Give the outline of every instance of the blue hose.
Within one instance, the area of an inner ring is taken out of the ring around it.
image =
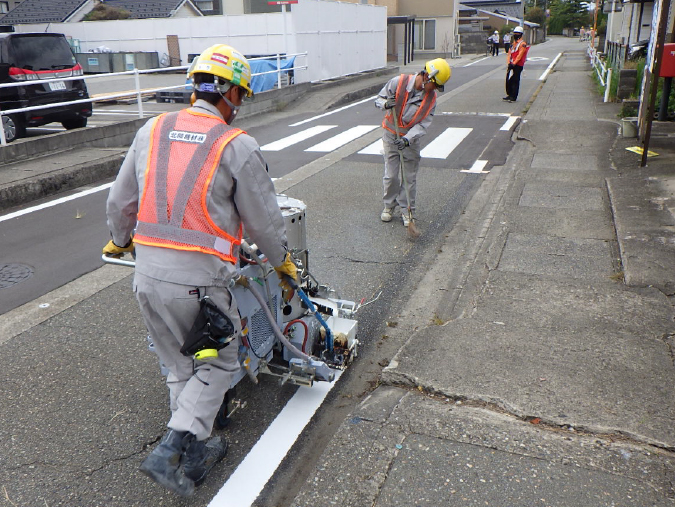
[[[333,344],[333,335],[328,325],[318,312],[313,304],[304,292],[295,282],[291,277],[286,275],[285,278],[301,299],[319,322],[326,330],[326,350],[332,354],[334,349]]]

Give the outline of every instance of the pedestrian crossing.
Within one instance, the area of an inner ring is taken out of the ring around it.
[[[445,159],[471,134],[474,128],[464,127],[448,127],[427,144],[421,151],[422,158]],[[367,134],[380,127],[379,125],[357,125],[309,147],[303,151],[326,153],[333,151]],[[306,129],[260,147],[262,152],[277,152],[291,147],[337,127],[336,125],[320,125]],[[356,153],[364,155],[382,155],[383,151],[382,139],[379,139]]]
[[[487,113],[445,112],[439,114],[438,121],[434,122],[422,138],[420,155],[423,162],[432,167],[458,169],[465,173],[484,174],[497,162],[503,163],[510,143],[510,133],[520,117],[503,113]],[[363,117],[362,124],[344,124],[338,119],[322,123],[315,118],[310,119],[315,123],[299,122],[288,126],[292,130],[282,137],[276,136],[279,130],[265,130],[253,133],[261,142],[261,148],[274,177],[279,176],[294,168],[315,160],[316,155],[327,155],[349,145],[353,148],[352,154],[342,153],[353,161],[365,161],[370,157],[372,162],[381,162],[384,152],[381,123]]]

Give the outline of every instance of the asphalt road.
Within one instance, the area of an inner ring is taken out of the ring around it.
[[[521,112],[538,87],[538,79],[555,56],[555,47],[545,44],[532,50],[529,56],[543,59],[530,61],[522,78],[520,100],[513,104],[502,102],[504,57],[477,59],[468,67],[453,69],[452,85],[439,100],[436,117],[423,146],[437,145],[423,158],[418,179],[418,224],[423,234],[415,243],[409,241],[399,219],[387,224],[380,222],[382,161],[376,147],[381,116],[369,100],[323,117],[323,111],[301,112],[302,104],[291,110],[242,121],[241,125],[263,145],[273,178],[283,178],[306,171],[284,193],[302,200],[308,205],[307,233],[310,252],[310,268],[315,277],[336,289],[340,298],[373,301],[359,312],[359,338],[364,345],[358,360],[347,370],[255,504],[267,507],[287,505],[326,443],[334,437],[334,429],[375,384],[381,369],[402,345],[387,338],[387,326],[396,325],[396,319],[421,275],[481,184],[485,173],[503,164],[512,145],[509,138]],[[0,315],[100,267],[100,249],[108,238],[104,215],[105,189],[84,197],[32,212],[10,221],[0,221],[0,257],[7,262],[19,262],[32,266],[32,277],[1,291]],[[247,402],[247,408],[241,410],[225,434],[233,445],[226,461],[216,470],[190,505],[207,505],[296,389],[266,379],[258,388],[242,381],[236,395]],[[96,478],[97,488],[78,488],[79,500],[66,502],[69,481],[78,481],[66,472],[54,473],[55,492],[48,505],[157,505],[158,488],[135,476],[139,450],[130,450],[133,459],[118,461]],[[78,327],[66,318],[85,321],[93,336],[81,336],[83,344],[118,327],[127,339],[143,340],[143,330],[129,285],[130,276],[82,302],[74,313],[60,316],[66,326]],[[142,354],[124,358],[124,371],[144,372],[147,382],[137,388],[162,393],[161,378],[148,366],[154,359]],[[162,428],[164,413],[148,403],[146,417],[153,418],[151,426]],[[1,345],[19,359],[21,339]],[[125,387],[136,378],[123,374],[108,386],[112,393],[118,379]],[[362,133],[341,144],[335,137],[354,130]],[[178,498],[165,494],[162,505],[184,505]],[[38,489],[31,497],[36,506],[47,493]],[[304,132],[304,139],[290,144],[289,137]],[[11,488],[21,487],[0,471]],[[56,393],[43,393],[47,402]],[[307,137],[310,127],[317,133]]]

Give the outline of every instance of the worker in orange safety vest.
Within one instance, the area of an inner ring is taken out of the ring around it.
[[[383,122],[384,174],[383,179],[384,193],[383,198],[384,208],[380,216],[382,222],[390,222],[397,206],[404,210],[410,205],[411,214],[415,212],[416,189],[416,180],[420,159],[421,141],[432,121],[436,103],[437,90],[443,92],[444,86],[451,76],[451,68],[443,58],[426,61],[425,68],[415,75],[402,74],[389,80],[379,93],[375,101],[375,106],[386,111]],[[402,222],[405,227],[409,226],[410,215],[402,212]],[[401,171],[405,171],[404,177],[407,188],[407,193],[402,184]],[[405,166],[400,167],[402,158]],[[410,204],[406,197],[410,196]]]
[[[241,328],[237,305],[228,287],[235,274],[243,226],[252,243],[256,244],[279,273],[296,278],[296,267],[287,251],[286,230],[273,185],[257,142],[241,130],[231,126],[244,99],[252,96],[250,65],[244,56],[230,46],[219,44],[207,49],[193,61],[187,75],[193,84],[195,102],[190,108],[161,115],[149,121],[138,131],[111,189],[107,203],[108,226],[113,239],[103,249],[104,254],[117,256],[135,249],[136,260],[133,287],[146,326],[160,360],[169,371],[166,382],[169,389],[171,417],[164,437],[142,463],[140,471],[161,485],[182,496],[190,496],[210,471],[225,455],[227,443],[218,437],[210,438],[216,416],[226,393],[240,368],[238,357]],[[229,321],[230,335],[220,343],[221,349],[209,349],[210,356],[180,352],[206,300],[206,296]]]
[[[520,76],[527,58],[529,47],[526,42],[522,39],[523,33],[523,29],[520,25],[513,29],[513,39],[507,55],[506,94],[503,100],[509,102],[513,102],[517,100],[519,90]]]

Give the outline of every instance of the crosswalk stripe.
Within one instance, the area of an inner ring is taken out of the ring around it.
[[[368,146],[358,152],[358,154],[373,155],[382,155],[384,150],[383,143],[381,138],[375,142]]]
[[[379,125],[360,125],[351,128],[329,139],[311,147],[305,150],[309,152],[330,152],[358,138],[379,127]]]
[[[500,129],[502,131],[508,131],[515,123],[519,117],[520,116],[510,116],[505,122]]]
[[[462,170],[459,172],[474,173],[481,174],[489,173],[489,171],[485,171],[483,170],[487,164],[489,160],[476,160],[472,166],[469,170]]]
[[[334,128],[338,125],[319,125],[321,126],[316,126],[291,135],[271,143],[269,143],[261,147],[261,151],[279,151],[285,148],[293,145]]]
[[[421,156],[424,158],[432,158],[443,159],[447,158],[452,151],[472,132],[473,128],[458,128],[450,127],[425,147],[421,152]]]

